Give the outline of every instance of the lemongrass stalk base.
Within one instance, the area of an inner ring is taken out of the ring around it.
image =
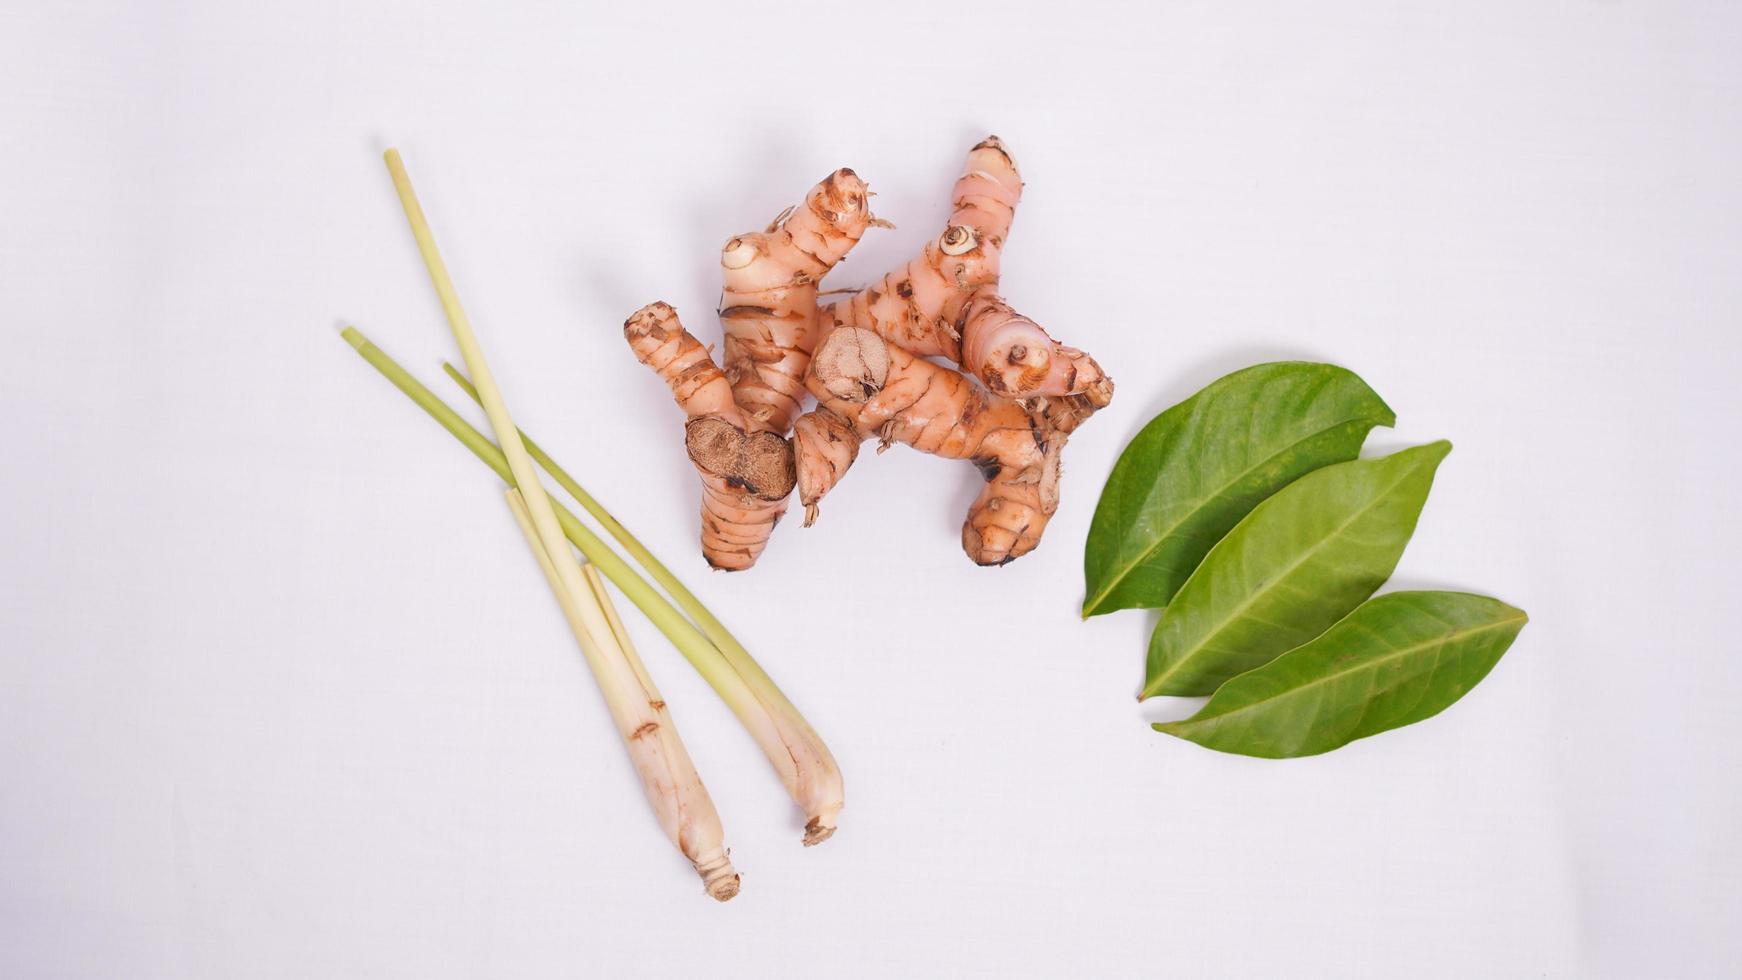
[[[658,699],[643,671],[633,668],[606,616],[602,598],[592,591],[528,454],[437,247],[398,152],[390,149],[384,159],[435,291],[472,377],[513,479],[508,499],[515,517],[565,613],[641,775],[645,790],[669,837],[698,868],[708,868],[703,878],[711,894],[726,890],[721,881],[727,870],[720,819],[672,724],[661,725],[653,705]]]
[[[824,823],[824,815],[812,816],[805,826],[805,833],[801,843],[806,847],[814,846],[823,842],[833,836],[837,829],[833,821],[835,814],[830,814],[828,818],[830,822]]]
[[[794,800],[806,815],[804,846],[814,846],[833,836],[844,801],[844,788],[840,770],[829,749],[797,709],[742,645],[678,578],[523,430],[519,434],[530,457],[619,542],[701,630],[744,681],[774,721],[780,746],[790,755],[790,766],[776,757],[776,746],[764,746]],[[476,403],[480,398],[474,385],[453,365],[443,362],[444,372]]]
[[[655,557],[529,438],[518,432],[529,455],[621,542],[683,608],[682,614],[559,501],[551,501],[560,526],[570,541],[660,629],[716,691],[756,741],[806,820],[805,844],[814,845],[833,835],[844,798],[842,776],[833,756],[814,730],[742,645]],[[501,449],[354,327],[345,327],[341,335],[363,359],[511,486],[516,481]],[[450,368],[448,373],[476,398],[465,378]]]

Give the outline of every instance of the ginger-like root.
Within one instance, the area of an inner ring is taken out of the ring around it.
[[[1083,351],[1057,344],[1037,323],[1015,311],[988,286],[973,292],[963,311],[962,348],[959,362],[994,393],[1015,399],[1032,395],[1061,396],[1086,392],[1106,377],[1097,363]]]
[[[644,307],[625,323],[625,335],[638,358],[664,377],[687,416],[686,447],[703,481],[702,544],[704,557],[715,569],[742,570],[751,567],[763,551],[794,484],[792,451],[785,438],[805,396],[804,377],[818,336],[817,283],[848,252],[871,223],[866,184],[851,170],[842,168],[825,178],[808,193],[802,206],[784,211],[762,231],[734,236],[722,249],[723,288],[719,311],[725,339],[723,371],[664,302]]]
[[[752,431],[787,434],[804,398],[804,375],[817,337],[817,283],[855,245],[871,221],[866,184],[852,170],[843,168],[827,177],[809,192],[802,206],[782,213],[763,232],[741,234],[727,241],[721,252],[723,287],[719,311],[725,339],[723,368]]]
[[[850,169],[837,171],[811,190],[802,207],[781,213],[763,232],[735,236],[721,250],[724,284],[719,313],[725,333],[723,372],[662,303],[643,309],[625,327],[638,357],[661,373],[690,418],[685,441],[704,483],[703,553],[715,568],[743,569],[755,562],[795,483],[810,526],[820,501],[857,459],[861,442],[876,436],[880,452],[897,441],[940,456],[973,460],[988,480],[962,528],[964,549],[979,564],[1002,564],[1033,550],[1058,503],[1059,455],[1070,431],[1111,399],[1113,384],[1090,356],[1056,342],[1038,324],[1011,308],[998,293],[1000,258],[1024,184],[1003,142],[993,135],[974,146],[952,192],[953,212],[944,231],[914,259],[867,288],[818,310],[818,282],[878,220],[870,215],[866,185]],[[814,411],[798,416],[808,392],[818,400]],[[949,359],[961,372],[929,362],[929,356]]]
[[[804,527],[812,526],[818,514],[818,502],[855,461],[864,438],[846,418],[826,408],[819,407],[801,416],[794,425],[794,447],[796,479],[805,513]]]
[[[923,356],[943,356],[957,363],[994,393],[1013,397],[1082,393],[1104,376],[1093,360],[1080,351],[1060,345],[1037,324],[1012,310],[997,294],[1001,254],[1023,186],[1012,158],[995,135],[974,146],[953,192],[954,211],[943,234],[923,248],[921,255],[875,284],[824,308],[820,315],[826,329],[853,325],[873,330],[891,344]]]
[[[1010,156],[996,136],[990,136],[970,150],[965,169],[952,191],[953,212],[944,233],[924,246],[921,255],[853,295],[824,307],[820,315],[824,327],[856,326],[873,330],[893,345],[923,356],[943,356],[960,363],[961,345],[960,318],[970,294],[979,287],[998,282],[1000,254],[1021,195],[1022,181]]]
[[[857,458],[859,443],[876,435],[886,444],[900,442],[941,457],[972,460],[987,481],[963,525],[963,545],[970,558],[980,565],[1001,565],[1032,551],[1058,505],[1059,457],[1069,432],[1112,397],[1112,382],[1102,376],[1078,394],[1057,398],[1037,397],[1020,401],[992,396],[961,373],[940,366],[891,344],[865,328],[845,327],[832,332],[815,354],[807,384],[819,407],[799,419],[794,433],[798,490],[810,524],[819,503]]]
[[[778,435],[750,430],[725,377],[701,343],[682,326],[674,309],[661,301],[639,310],[624,323],[625,337],[639,360],[662,376],[688,418],[685,446],[703,481],[702,550],[711,567],[737,571],[751,566],[765,547],[770,532],[783,513],[795,480],[790,445]]]

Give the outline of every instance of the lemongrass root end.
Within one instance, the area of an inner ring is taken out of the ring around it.
[[[833,836],[837,829],[835,814],[819,815],[811,817],[804,827],[805,832],[802,842],[803,846],[810,847],[820,844]]]
[[[812,816],[809,823],[805,823],[805,847],[812,848],[834,836],[834,823],[824,823],[819,816]]]
[[[728,901],[739,893],[741,885],[741,877],[732,864],[729,857],[722,853],[716,862],[696,865],[696,869],[702,877],[706,894],[720,902]]]

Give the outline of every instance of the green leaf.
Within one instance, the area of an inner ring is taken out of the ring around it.
[[[1528,620],[1523,611],[1491,598],[1461,592],[1394,592],[1366,602],[1319,637],[1261,667],[1228,681],[1192,719],[1153,725],[1159,730],[1219,751],[1269,758],[1299,757],[1327,752],[1354,740],[1427,719],[1454,703],[1490,672]]]
[[[1356,374],[1334,365],[1302,362],[1260,364],[1225,376],[1152,420],[1130,443],[1112,469],[1094,515],[1085,550],[1085,617],[1127,608],[1158,608],[1167,604],[1212,546],[1258,503],[1309,471],[1356,457],[1370,429],[1394,424],[1394,413]]]
[[[1225,680],[1266,663],[1320,634],[1377,590],[1389,577],[1413,532],[1439,463],[1452,448],[1444,440],[1377,459],[1339,463],[1310,473],[1261,503],[1212,549],[1164,611],[1151,640],[1143,695],[1209,695]]]

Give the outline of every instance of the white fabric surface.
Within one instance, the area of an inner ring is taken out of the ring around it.
[[[6,301],[0,405],[0,976],[152,978],[714,976],[1707,977],[1742,970],[1742,672],[1735,642],[1742,231],[1742,8],[1727,3],[769,4],[26,2],[0,10],[0,275]],[[1149,619],[1137,612],[1078,622],[1081,544],[1106,468],[1143,420],[1230,369],[1281,356],[1333,360],[1361,372],[1400,415],[1378,450],[1446,436],[1456,442],[1393,586],[1484,590],[1528,609],[1534,620],[1486,683],[1441,717],[1319,758],[1278,764],[1216,754],[1147,729],[1177,707],[1134,703]],[[862,460],[807,532],[789,520],[754,573],[710,576],[695,555],[696,497],[666,392],[625,350],[617,325],[641,303],[664,297],[711,339],[720,241],[765,221],[834,166],[855,166],[900,230],[873,234],[838,279],[864,282],[937,233],[962,153],[989,130],[1009,141],[1029,183],[1005,258],[1010,299],[1112,371],[1119,395],[1068,447],[1064,505],[1038,553],[1000,571],[970,567],[956,541],[975,471],[902,450]],[[336,329],[353,322],[442,391],[437,362],[454,354],[378,157],[400,145],[516,415],[735,626],[832,744],[849,779],[841,835],[810,852],[766,763],[709,691],[644,621],[633,627],[725,819],[745,892],[716,908],[656,828],[579,658],[485,471],[351,354]]]

